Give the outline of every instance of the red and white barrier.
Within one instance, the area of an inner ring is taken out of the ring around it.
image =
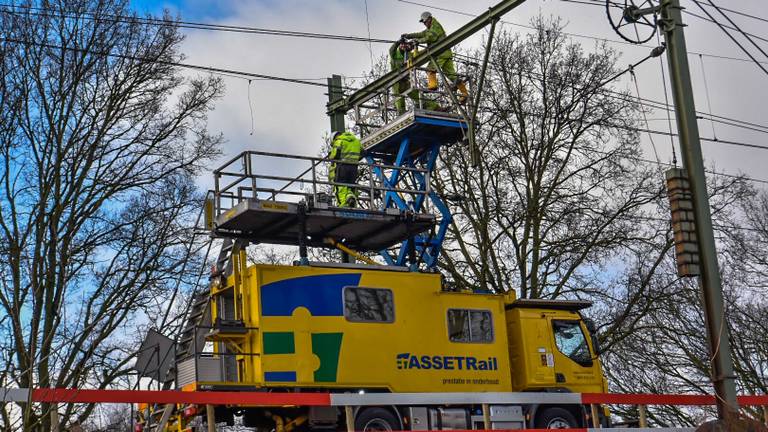
[[[423,405],[464,404],[586,404],[669,405],[702,406],[715,405],[715,397],[711,395],[626,394],[570,393],[373,393],[295,393],[238,391],[204,391],[187,392],[183,391],[67,389],[34,389],[0,388],[0,401],[7,402],[112,403],[169,403],[225,405],[234,404],[271,406],[288,405],[319,406]],[[768,395],[745,395],[738,398],[739,404],[747,406],[768,406]]]
[[[284,406],[288,405],[311,406],[349,406],[498,404],[522,405],[529,404],[555,404],[560,405],[577,404],[674,405],[697,406],[715,405],[715,398],[711,395],[622,394],[568,393],[398,393],[308,393],[195,391],[115,390],[75,389],[38,389],[0,388],[0,402],[112,403],[146,403],[169,404]],[[738,397],[740,405],[768,407],[768,395],[747,395]],[[630,430],[641,432],[694,432],[695,428],[634,428]],[[628,430],[624,428],[572,429],[576,432],[616,432]]]

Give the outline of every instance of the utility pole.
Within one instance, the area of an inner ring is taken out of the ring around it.
[[[332,77],[327,79],[328,89],[328,95],[329,105],[339,102],[344,99],[342,80],[342,76],[334,74]],[[341,133],[345,132],[345,112],[335,111],[336,112],[329,113],[331,134],[337,132]],[[350,255],[343,251],[340,251],[340,255],[342,263],[351,263],[355,261]],[[335,196],[330,199],[335,199]]]
[[[644,15],[661,13],[658,24],[664,34],[683,163],[688,179],[676,179],[678,189],[687,183],[690,187],[695,233],[695,239],[683,236],[681,242],[696,242],[699,261],[698,269],[694,259],[689,262],[683,260],[687,275],[695,275],[700,267],[699,282],[711,363],[711,376],[716,398],[718,420],[701,425],[696,431],[758,432],[767,430],[760,424],[748,419],[740,419],[729,334],[725,316],[723,295],[702,154],[685,41],[680,0],[661,0],[660,4],[642,9],[633,4],[624,8],[622,20],[617,25],[610,19],[615,30],[626,39],[630,40],[619,31],[622,22],[655,26]],[[692,251],[681,250],[683,254]],[[632,42],[640,43],[638,34],[638,39]],[[611,7],[611,0],[606,5]]]
[[[699,282],[711,357],[711,373],[716,396],[718,419],[725,420],[738,417],[739,407],[736,396],[736,390],[728,329],[725,321],[723,296],[703,161],[693,95],[680,5],[678,0],[663,0],[661,10],[661,27],[664,32],[667,45],[667,54],[678,128],[684,166],[687,171],[691,187],[697,239],[698,239],[701,267]]]

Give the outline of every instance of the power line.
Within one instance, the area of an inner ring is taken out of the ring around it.
[[[50,9],[31,6],[7,4],[0,4],[0,7],[25,9],[42,11],[48,13],[32,12],[26,12],[34,16],[53,16],[71,18],[102,19],[125,23],[139,22],[150,25],[163,26],[174,26],[189,29],[278,36],[322,39],[357,42],[391,44],[395,40],[377,38],[341,35],[254,27],[217,24],[189,21],[173,21],[161,19],[119,15],[113,15],[97,16],[93,14],[68,15],[56,13],[51,14]],[[652,48],[652,46],[643,44],[638,45],[627,42],[580,34],[563,32],[569,36],[625,45]],[[405,0],[396,0],[405,3],[422,6],[466,16],[475,17],[473,14],[451,9]],[[688,51],[689,55],[700,55],[725,60],[744,62],[750,62],[752,60],[716,54]],[[505,21],[501,21],[505,24],[534,29],[531,26]],[[561,0],[591,5],[600,5],[584,0]],[[15,13],[14,11],[0,10],[0,12]]]
[[[654,48],[652,45],[642,44],[634,44],[630,42],[604,38],[577,33],[563,32],[563,34],[573,37],[588,39],[616,44],[625,45],[633,47]],[[405,3],[417,6],[427,7],[445,12],[476,18],[478,16],[468,12],[462,11],[409,0],[395,0],[401,3]],[[688,55],[701,55],[708,57],[717,58],[723,60],[730,60],[742,62],[752,62],[748,59],[715,54],[705,53],[694,51],[688,51]],[[560,0],[568,2],[593,6],[602,6],[604,2],[595,2],[588,0]],[[535,27],[504,20],[500,20],[501,23],[514,26],[535,30]]]
[[[686,9],[682,10],[686,14],[697,18],[701,20],[717,24],[728,29],[733,30],[737,30],[730,26],[719,23],[713,18],[711,16],[703,7],[700,6],[710,18],[705,17],[695,13],[691,12]],[[757,35],[750,33],[745,32],[745,35],[748,35],[756,39],[766,42],[768,42],[768,38]],[[698,6],[698,2],[694,0],[694,4],[695,2]]]
[[[768,70],[737,40],[731,33],[727,31],[725,26],[715,19],[697,0],[693,0],[696,5],[730,38],[746,55],[750,57],[759,68],[768,75]],[[744,36],[751,42],[756,45],[747,35],[748,34],[742,31],[737,27],[736,30],[740,32]]]
[[[268,75],[214,67],[169,61],[155,58],[144,58],[130,55],[96,51],[85,49],[69,47],[46,43],[25,40],[5,38],[0,38],[0,42],[4,42],[56,49],[109,57],[149,63],[161,64],[209,72],[211,73],[229,76],[235,76],[246,79],[257,79],[286,82],[305,85],[317,86],[325,88],[326,84],[311,81],[304,79],[292,78]]]
[[[728,56],[715,54],[711,54],[692,51],[688,51],[687,55],[695,55],[742,62],[752,62],[752,59],[747,59]],[[603,7],[605,3],[599,0],[560,0],[564,2],[594,6]],[[609,42],[627,44],[631,46],[638,46],[651,47],[644,44],[635,44],[624,41],[618,41],[606,39],[602,39]],[[685,11],[695,17],[708,21],[710,21],[701,16]],[[618,6],[623,6],[616,3],[610,2]],[[768,62],[760,62],[767,65]],[[757,17],[753,18],[762,19]],[[720,8],[725,10],[725,8]]]
[[[713,7],[739,32],[757,49],[765,56],[768,57],[768,53],[764,50],[745,32],[720,8],[714,4],[712,0],[707,0],[709,4]],[[697,3],[702,4],[695,0],[694,0]]]
[[[27,10],[27,14],[34,16],[45,17],[74,18],[109,21],[120,23],[139,23],[164,27],[176,27],[190,29],[239,33],[280,36],[360,42],[377,43],[392,43],[392,40],[361,37],[322,33],[263,28],[243,26],[217,24],[189,21],[175,21],[150,17],[144,17],[120,15],[101,15],[94,13],[84,12],[72,13],[64,11],[60,12],[54,11],[48,8],[23,5],[5,4],[0,4],[0,8],[20,9]],[[0,12],[14,14],[18,14],[16,10],[1,9]]]
[[[701,112],[697,111],[697,118],[702,119],[707,119],[714,122],[726,124],[733,127],[744,128],[758,132],[768,134],[768,126],[744,121],[714,114]],[[664,110],[670,113],[674,113],[674,108],[667,102],[657,101],[645,98],[639,97],[640,104],[650,108]],[[763,149],[768,149],[768,147],[756,144],[745,143],[728,140],[722,140],[714,137],[710,138],[702,137],[701,140],[739,146]],[[606,92],[611,94],[611,97],[623,100],[630,100],[628,95],[609,89],[605,89]],[[467,59],[471,61],[476,61],[479,59],[466,55],[454,53],[454,56]],[[495,71],[499,71],[503,68],[496,63],[491,61],[489,63]],[[677,134],[658,131],[668,135],[676,138]],[[536,77],[528,74],[523,74],[530,78],[540,78],[541,76]],[[614,78],[614,79],[628,71],[626,70]],[[633,103],[635,98],[631,98]]]
[[[753,177],[746,175],[739,175],[705,169],[704,171],[709,174],[724,177],[748,181],[756,183],[768,185],[768,180]],[[673,167],[677,165],[671,163],[653,160],[636,156],[627,155],[623,157],[631,160],[663,166]],[[606,154],[608,153],[595,150],[595,152]]]
[[[768,23],[768,19],[753,15],[743,12],[732,9],[727,8],[725,7],[719,6],[719,9],[738,15],[757,20],[762,21]],[[707,5],[705,4],[705,6],[709,6]]]
[[[255,79],[276,81],[321,87],[325,88],[326,84],[319,82],[314,82],[309,79],[292,78],[247,72],[230,69],[168,61],[157,59],[149,59],[129,55],[95,51],[77,48],[64,47],[52,44],[5,38],[0,41],[73,51],[143,62],[151,62],[213,73],[228,76],[232,76],[244,79]],[[768,146],[713,138],[702,137],[701,140],[729,145],[746,147],[767,150]],[[766,129],[765,133],[768,133],[768,126],[751,123],[716,115],[710,113],[709,115],[715,122],[719,118],[731,121],[733,126],[737,126],[737,123],[744,123]],[[670,110],[669,104],[641,98],[639,100],[665,106],[663,109]],[[627,69],[613,77],[601,85],[614,80],[630,70]],[[673,136],[678,135],[660,131],[651,131],[655,133]],[[623,99],[627,96],[607,89],[608,92],[620,95]],[[416,3],[406,0],[397,0],[408,3]],[[646,105],[658,109],[658,106]],[[321,77],[313,80],[322,80]],[[351,88],[347,90],[357,90]]]

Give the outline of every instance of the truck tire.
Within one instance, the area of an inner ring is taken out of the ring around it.
[[[544,408],[537,414],[534,426],[535,428],[544,429],[562,429],[577,428],[580,426],[572,413],[565,409],[558,407],[547,407],[549,408]]]
[[[390,411],[386,409],[378,407],[373,407],[369,408],[365,408],[359,411],[355,419],[355,431],[362,432],[384,431],[384,432],[401,430],[400,423],[397,417]]]

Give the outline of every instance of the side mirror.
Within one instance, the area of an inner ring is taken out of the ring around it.
[[[599,356],[602,352],[597,335],[597,328],[593,319],[587,318],[583,318],[583,321],[589,333],[591,341],[595,356]]]
[[[593,320],[589,318],[583,318],[583,321],[587,329],[590,333],[591,334],[596,334],[596,326],[594,320]]]

